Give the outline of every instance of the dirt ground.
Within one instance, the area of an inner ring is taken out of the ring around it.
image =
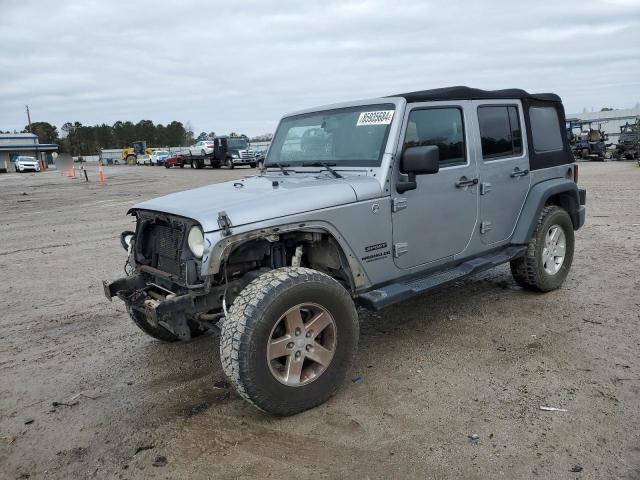
[[[166,193],[256,173],[251,170],[170,170],[154,167],[108,167],[106,186],[97,184],[95,167],[89,169],[91,183],[62,177],[59,172],[0,175],[0,478],[375,478],[543,478],[547,479],[640,478],[640,336],[638,325],[640,306],[640,168],[634,163],[581,163],[580,183],[588,189],[587,225],[578,232],[574,265],[563,289],[544,295],[529,293],[516,286],[506,266],[375,314],[361,311],[361,343],[355,366],[344,386],[327,404],[292,418],[278,419],[256,411],[229,390],[221,370],[216,334],[184,344],[163,344],[144,335],[128,318],[121,302],[105,300],[100,282],[122,276],[125,256],[117,236],[133,222],[124,214],[133,203]],[[566,412],[543,412],[539,406],[562,407]]]

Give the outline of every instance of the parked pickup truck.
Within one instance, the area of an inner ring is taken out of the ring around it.
[[[206,153],[204,149],[199,155],[193,152],[193,147],[190,148],[190,153],[189,162],[192,168],[200,169],[208,165],[215,168],[223,166],[223,165],[232,170],[235,166],[247,165],[254,169],[257,164],[256,153],[248,149],[248,140],[244,137],[233,137],[222,136],[214,138],[212,141],[207,141],[208,145]]]
[[[531,94],[519,89],[489,91],[460,87],[406,93],[309,109],[286,115],[278,126],[261,175],[180,192],[139,203],[127,212],[137,219],[136,230],[121,233],[121,242],[127,253],[128,276],[103,285],[107,298],[120,297],[134,323],[150,336],[168,342],[192,339],[221,323],[220,354],[224,371],[240,395],[258,408],[276,415],[291,415],[320,404],[334,393],[351,368],[357,350],[359,326],[356,305],[377,310],[507,262],[517,285],[539,293],[561,288],[572,264],[576,231],[584,224],[586,191],[578,187],[578,173],[564,132],[565,116],[561,99],[555,94]]]

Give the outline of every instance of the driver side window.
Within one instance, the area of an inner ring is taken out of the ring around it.
[[[403,148],[433,145],[439,147],[440,168],[458,165],[464,165],[466,161],[463,118],[461,109],[456,107],[436,107],[432,108],[415,109],[410,112]]]

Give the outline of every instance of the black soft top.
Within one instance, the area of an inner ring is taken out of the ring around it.
[[[453,86],[444,88],[432,89],[392,95],[389,97],[404,97],[408,103],[417,102],[443,100],[471,100],[494,99],[512,99],[533,100],[541,102],[561,102],[560,96],[552,93],[541,93],[531,94],[521,89],[485,90],[463,86]]]
[[[404,97],[408,103],[448,100],[478,100],[493,99],[497,100],[512,99],[519,99],[522,103],[528,142],[530,169],[534,170],[573,163],[573,158],[567,137],[564,131],[565,121],[565,113],[560,97],[552,93],[545,93],[531,94],[521,89],[485,90],[461,86],[426,90],[394,95],[390,97]],[[537,107],[552,108],[557,112],[558,122],[556,126],[560,131],[563,141],[563,148],[559,150],[547,151],[536,151],[534,144],[536,139],[532,135],[530,116],[531,109]]]

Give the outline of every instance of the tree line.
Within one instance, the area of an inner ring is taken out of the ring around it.
[[[129,121],[117,121],[113,125],[103,124],[89,126],[83,125],[79,122],[70,122],[64,123],[60,133],[56,126],[46,122],[32,122],[30,131],[28,125],[23,129],[22,133],[32,132],[38,136],[39,143],[58,144],[60,153],[68,153],[75,156],[88,155],[95,155],[102,149],[113,149],[130,147],[134,141],[146,141],[148,147],[190,146],[197,141],[211,139],[215,136],[214,132],[207,133],[203,132],[196,137],[189,124],[184,125],[178,121],[173,121],[167,125],[155,124],[150,120],[142,120],[136,123]],[[258,141],[271,138],[272,134],[264,134],[250,140]],[[229,136],[244,137],[249,138],[245,135],[232,132]]]

